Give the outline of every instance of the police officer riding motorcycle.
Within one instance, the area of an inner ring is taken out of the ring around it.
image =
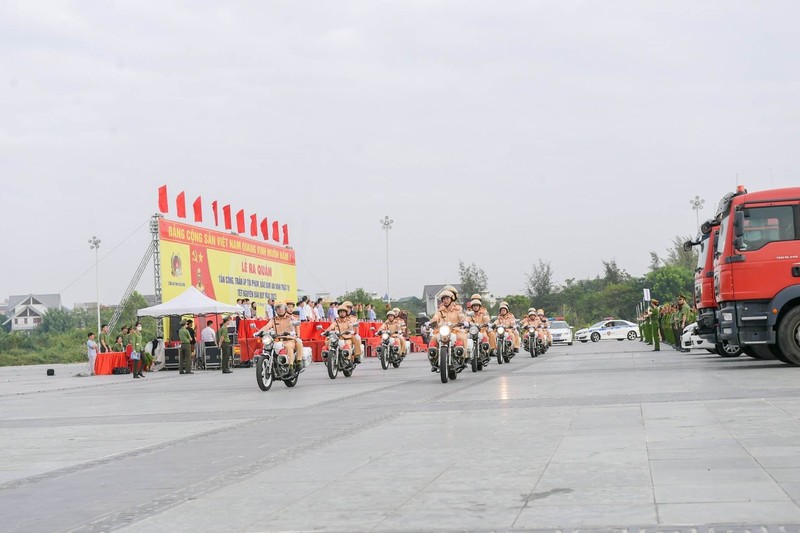
[[[488,313],[483,307],[480,299],[473,299],[469,305],[469,310],[467,314],[468,332],[468,338],[467,349],[470,354],[472,372],[476,372],[483,369],[489,362],[491,357],[492,344],[491,329],[491,319]]]
[[[509,304],[504,301],[500,303],[498,315],[494,323],[495,330],[497,338],[497,346],[496,353],[498,364],[508,363],[519,350],[519,336],[516,330],[516,319],[513,314],[509,312]]]
[[[357,325],[357,318],[355,322],[351,319],[352,302],[344,302],[337,310],[337,317],[323,333],[326,338],[326,348],[322,353],[323,359],[326,363],[329,377],[334,380],[340,371],[347,377],[351,376],[357,364],[361,363],[360,350],[360,338],[356,335]]]
[[[275,380],[282,381],[288,387],[294,387],[298,380],[299,374],[303,372],[309,361],[303,358],[303,348],[299,333],[299,322],[293,321],[292,317],[287,311],[287,305],[283,302],[278,302],[275,307],[275,316],[254,335],[262,340],[262,350],[256,353],[255,362],[257,382],[262,391],[268,391]]]
[[[381,337],[381,342],[377,349],[380,359],[382,368],[386,370],[390,364],[397,369],[406,355],[406,341],[403,335],[404,327],[404,323],[398,318],[396,310],[390,310],[387,314],[386,320],[376,332]]]
[[[442,304],[431,319],[430,324],[434,329],[431,343],[428,354],[431,365],[431,372],[439,372],[442,383],[456,379],[457,373],[461,372],[469,361],[469,355],[465,351],[467,338],[464,331],[466,318],[461,307],[456,304],[456,293],[450,290],[443,290],[440,296]]]

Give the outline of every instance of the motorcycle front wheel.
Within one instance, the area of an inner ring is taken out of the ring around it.
[[[388,368],[389,364],[388,359],[388,352],[389,348],[387,345],[383,345],[381,350],[380,359],[381,365],[383,370],[389,369]]]
[[[332,350],[329,354],[326,363],[328,374],[330,379],[336,379],[338,372],[338,368],[337,361],[339,356],[337,352]]]
[[[502,364],[503,362],[503,356],[501,348],[498,345],[498,347],[496,350],[497,358],[497,362],[498,364]]]
[[[273,376],[268,364],[266,363],[267,359],[263,357],[258,357],[256,364],[256,375],[259,388],[263,391],[267,391],[271,388],[273,381]]]
[[[473,373],[478,372],[476,371],[480,370],[479,365],[479,353],[475,352],[473,352],[471,360],[471,368]]]
[[[445,385],[448,381],[448,355],[449,347],[440,346],[439,353],[439,366],[441,381]]]

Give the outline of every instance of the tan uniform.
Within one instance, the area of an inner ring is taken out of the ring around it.
[[[296,335],[292,338],[286,338],[276,339],[283,343],[289,363],[292,364],[296,361],[302,360],[302,343],[299,337],[299,331],[297,327],[293,325],[291,315],[288,313],[281,317],[277,315],[272,319],[260,330],[268,333],[276,337],[284,333],[289,333],[293,332]]]
[[[378,333],[385,331],[391,334],[397,334],[396,338],[399,344],[401,356],[406,354],[406,343],[403,335],[405,328],[405,324],[400,320],[395,318],[393,321],[385,321],[378,330]]]
[[[504,315],[499,315],[495,321],[495,326],[503,326],[507,329],[507,333],[513,341],[513,345],[515,349],[519,348],[520,341],[519,337],[514,329],[516,322],[515,316],[509,312]]]
[[[430,321],[438,324],[433,334],[438,335],[439,326],[448,323],[453,324],[453,331],[457,339],[466,351],[467,341],[467,336],[460,324],[464,322],[466,317],[463,314],[461,306],[451,303],[450,307],[441,306]]]
[[[353,342],[354,346],[354,355],[360,357],[362,354],[362,349],[361,338],[358,333],[359,329],[359,321],[357,316],[350,315],[350,319],[354,333],[354,338]]]
[[[491,324],[491,318],[487,310],[482,307],[476,314],[471,317],[468,317],[468,323],[482,326]],[[494,331],[481,328],[481,332],[484,333],[488,337],[489,345],[492,350],[496,349],[496,335]]]
[[[353,322],[349,316],[343,317],[345,318],[337,317],[325,331],[334,331],[345,341],[343,346],[347,349],[351,349],[351,359],[356,355],[361,355],[355,353],[355,339]],[[330,340],[326,340],[326,348],[330,351]]]

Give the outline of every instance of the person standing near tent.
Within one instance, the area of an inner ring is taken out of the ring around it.
[[[231,351],[231,345],[228,333],[228,323],[230,320],[230,316],[223,316],[221,324],[216,334],[217,343],[221,351],[221,365],[222,373],[232,373],[230,367]]]
[[[131,359],[133,363],[133,378],[145,377],[142,372],[144,364],[143,357],[144,346],[141,332],[142,328],[141,324],[137,322],[130,335],[130,341],[132,348]]]
[[[192,358],[191,343],[192,337],[188,329],[188,324],[185,320],[181,322],[181,328],[179,329],[180,351],[179,366],[180,374],[193,374],[191,367]]]

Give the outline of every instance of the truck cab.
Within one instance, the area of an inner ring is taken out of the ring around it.
[[[769,190],[749,193],[741,186],[736,192],[725,196],[720,203],[716,218],[720,222],[714,261],[713,291],[717,306],[716,316],[717,340],[743,345],[747,354],[762,358],[776,358],[800,366],[800,187]]]

